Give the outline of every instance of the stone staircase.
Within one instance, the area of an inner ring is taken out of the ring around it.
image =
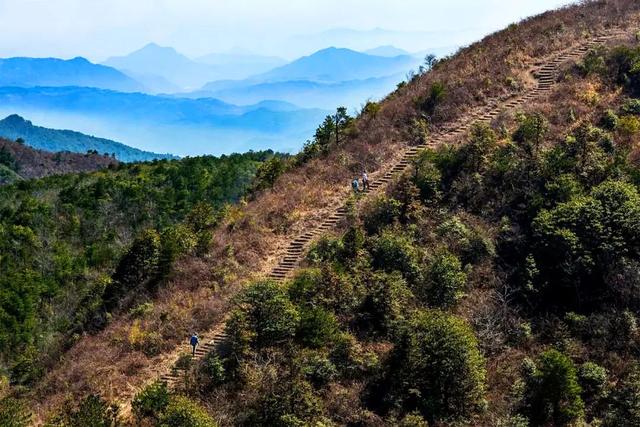
[[[597,36],[576,47],[570,48],[555,55],[546,61],[535,64],[531,71],[533,76],[537,81],[537,85],[523,94],[505,99],[499,99],[491,101],[476,113],[472,114],[465,120],[453,124],[431,136],[431,142],[407,148],[398,162],[389,168],[381,177],[371,180],[368,193],[375,192],[385,186],[396,176],[404,172],[423,149],[449,143],[454,139],[465,135],[475,122],[489,122],[505,111],[513,110],[521,107],[531,100],[549,93],[555,84],[559,76],[560,66],[570,60],[578,59],[584,55],[591,49],[595,48],[609,40],[624,35],[622,31],[613,31],[603,35]],[[339,207],[316,228],[308,231],[294,239],[287,248],[284,256],[268,276],[272,280],[279,282],[285,282],[298,267],[312,241],[324,232],[333,228],[346,218],[348,210],[346,206]],[[209,352],[217,350],[227,337],[224,331],[221,329],[213,333],[212,338],[197,349],[196,354],[191,363],[194,364],[203,359]],[[184,376],[186,368],[173,366],[172,371],[160,377],[170,388],[176,387]]]

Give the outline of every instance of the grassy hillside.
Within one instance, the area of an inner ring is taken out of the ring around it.
[[[120,164],[98,172],[57,176],[38,180],[23,181],[0,188],[0,320],[0,372],[18,389],[31,386],[58,361],[62,353],[86,333],[94,333],[105,327],[112,317],[134,310],[144,311],[153,304],[141,304],[152,297],[170,272],[174,261],[182,256],[202,254],[211,240],[210,230],[224,215],[224,207],[239,200],[250,186],[256,171],[262,162],[274,155],[270,151],[222,157],[205,157],[131,165]],[[159,339],[148,351],[157,353],[167,348]]]
[[[635,111],[638,3],[630,1],[599,1],[544,14],[490,36],[423,72],[379,104],[368,104],[355,121],[345,119],[337,129],[327,120],[300,157],[289,162],[272,162],[260,172],[274,185],[257,192],[250,202],[229,211],[215,231],[204,258],[182,258],[147,310],[116,318],[98,334],[80,339],[27,397],[39,418],[58,413],[61,420],[109,418],[112,414],[94,394],[109,402],[123,403],[137,394],[133,407],[137,425],[184,425],[190,417],[193,425],[496,425],[636,425],[638,402],[636,277],[639,254],[637,145],[640,128]],[[441,138],[454,123],[468,130],[446,147],[423,152],[408,172],[380,196],[354,203],[350,215],[337,233],[321,239],[307,257],[307,269],[283,285],[262,280],[282,256],[292,239],[320,225],[349,195],[348,182],[366,168],[374,181],[384,175],[406,147]],[[562,65],[564,71],[550,94],[529,100],[517,112],[494,100],[521,94],[534,84],[529,72],[535,63],[617,25],[628,32],[602,50]],[[193,368],[179,394],[168,394],[161,384],[138,391],[178,360],[187,368],[191,359],[182,356],[188,334],[227,324],[228,353],[215,354]],[[471,126],[479,108],[491,102],[506,107],[487,125]],[[158,337],[163,346],[176,348],[159,354],[147,352]]]

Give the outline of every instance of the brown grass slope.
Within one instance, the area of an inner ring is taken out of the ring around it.
[[[57,368],[48,374],[33,396],[34,409],[41,420],[68,399],[76,399],[90,392],[98,392],[107,399],[125,402],[146,382],[158,376],[169,368],[191,331],[212,328],[225,316],[231,298],[248,281],[266,274],[285,252],[289,242],[307,230],[317,227],[348,195],[348,181],[364,167],[371,171],[374,179],[384,174],[403,153],[411,134],[411,124],[421,113],[416,107],[417,101],[426,95],[434,82],[444,82],[449,92],[432,117],[433,128],[445,129],[459,119],[471,119],[472,113],[491,99],[505,99],[523,93],[535,83],[527,72],[536,62],[618,26],[623,29],[633,28],[638,24],[639,3],[631,0],[590,2],[544,14],[490,36],[467,48],[388,97],[375,115],[364,114],[356,123],[357,134],[346,144],[334,150],[326,157],[314,160],[282,176],[272,189],[228,214],[225,223],[216,230],[210,254],[202,259],[183,259],[155,300],[153,313],[139,323],[125,315],[116,318],[101,334],[84,337],[60,360]],[[164,354],[148,358],[133,342],[151,331],[161,334]]]
[[[21,178],[26,179],[42,178],[47,176],[64,174],[78,172],[89,172],[108,167],[108,166],[118,164],[117,160],[111,157],[98,154],[82,154],[66,152],[55,153],[36,149],[30,147],[16,142],[0,138],[0,150],[6,150],[13,156],[19,168],[17,173]]]

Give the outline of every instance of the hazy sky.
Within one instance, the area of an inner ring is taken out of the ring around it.
[[[572,2],[568,0],[282,0],[0,0],[0,56],[50,56],[65,57],[84,56],[94,60],[101,60],[113,55],[125,54],[150,42],[173,46],[190,56],[223,51],[236,47],[256,52],[290,57],[309,52],[315,46],[306,46],[299,36],[320,33],[333,28],[349,28],[361,30],[380,28],[397,31],[446,33],[452,41],[451,45],[470,41],[524,17]],[[422,50],[437,46],[422,46],[426,43],[443,44],[442,38],[430,40],[424,34],[420,37],[395,37],[396,44],[406,44],[402,48]]]

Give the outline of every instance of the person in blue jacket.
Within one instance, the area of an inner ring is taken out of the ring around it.
[[[192,347],[192,356],[195,356],[195,352],[197,347],[199,343],[199,338],[197,333],[194,333],[191,338],[190,340],[190,344]]]

